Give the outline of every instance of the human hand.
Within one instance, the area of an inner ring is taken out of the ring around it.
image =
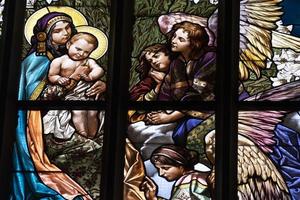
[[[75,69],[74,74],[78,74],[79,75],[84,74],[88,74],[90,72],[90,68],[88,66],[84,65],[81,65],[79,66]]]
[[[106,83],[100,80],[96,81],[86,92],[86,95],[89,96],[95,96],[96,94],[95,100],[98,100],[101,94],[105,91],[106,91]]]
[[[153,111],[155,112],[151,112],[146,115],[145,122],[147,124],[152,124],[154,125],[167,123],[171,122],[171,115],[161,111],[157,112]]]
[[[86,81],[91,81],[90,77],[86,74],[80,74],[80,78]]]
[[[149,177],[145,176],[144,180],[140,186],[140,188],[143,192],[144,190],[144,194],[147,200],[157,200],[156,194],[157,192],[157,186],[155,184]]]
[[[153,78],[154,79],[156,83],[160,84],[163,80],[165,76],[165,73],[164,72],[160,72],[155,70],[150,70],[149,72],[149,76]]]
[[[61,85],[63,85],[64,86],[69,84],[70,83],[70,79],[65,77],[62,77],[58,78],[57,82]]]

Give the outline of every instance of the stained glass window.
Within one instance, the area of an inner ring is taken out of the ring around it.
[[[298,155],[299,151],[299,113],[297,112],[268,110],[269,111],[240,111],[238,128],[239,132],[238,137],[238,196],[239,200],[253,196],[257,198],[264,198],[267,193],[270,199],[297,199],[299,195],[297,191],[299,187],[297,180],[299,180],[299,159]]]
[[[258,101],[269,100],[273,101],[288,100],[295,100],[299,90],[298,86],[299,74],[298,60],[299,54],[299,38],[293,29],[293,25],[289,23],[295,19],[290,16],[288,11],[293,7],[295,3],[288,1],[284,1],[284,6],[278,1],[257,2],[253,1],[241,1],[240,18],[240,43],[239,74],[240,84],[239,91],[241,100],[250,101]],[[257,9],[261,6],[271,8],[269,9]],[[250,95],[255,95],[257,97],[245,98]]]
[[[138,0],[134,1],[82,0],[24,0],[24,6],[18,0],[0,1],[1,16],[5,4],[3,19],[8,21],[0,20],[1,41],[0,68],[0,90],[4,103],[0,106],[1,144],[0,197],[4,199],[39,199],[44,198],[67,199],[121,199],[142,200],[157,199],[299,199],[299,112],[298,98],[299,88],[298,56],[300,49],[298,9],[300,4],[292,0],[245,0],[241,1],[193,0]]]
[[[158,100],[161,101],[183,101],[187,100],[210,101],[214,100],[215,75],[216,67],[216,46],[217,18],[216,5],[203,1],[156,1],[142,0],[144,1],[135,1],[134,13],[135,19],[133,30],[133,49],[131,55],[130,92],[131,100],[148,101]],[[146,26],[147,31],[144,30]]]
[[[246,105],[240,102],[238,117],[237,160],[237,191],[238,199],[246,199],[250,198],[261,199],[298,199],[299,195],[298,190],[300,186],[297,182],[299,179],[299,139],[299,129],[297,124],[299,123],[299,114],[293,110],[298,109],[297,102],[294,106],[286,101],[299,101],[299,87],[300,83],[298,74],[299,36],[293,26],[297,27],[297,23],[291,23],[295,18],[290,15],[291,9],[300,6],[300,4],[291,1],[240,1],[240,21],[239,72],[239,100],[248,101]],[[260,104],[254,101],[260,101]]]
[[[161,110],[155,111],[137,111],[132,110],[128,111],[129,121],[126,144],[125,155],[124,199],[130,199],[134,198],[143,199],[144,194],[153,195],[166,199],[177,198],[183,195],[187,198],[194,196],[200,199],[203,198],[209,199],[211,196],[207,186],[209,184],[214,184],[214,178],[212,178],[211,169],[215,162],[214,157],[215,140],[214,121],[214,117],[213,112],[192,110],[184,111]],[[139,185],[142,191],[138,192],[136,187]],[[209,176],[209,181],[206,180]]]
[[[22,55],[23,59],[21,75],[19,100],[67,100],[72,101],[76,100],[87,101],[104,98],[103,93],[96,95],[89,90],[96,80],[105,80],[105,72],[107,69],[107,57],[109,26],[109,1],[102,5],[91,5],[83,3],[63,3],[58,1],[54,1],[50,3],[42,1],[32,2],[32,1],[27,2],[26,17],[26,21],[24,31],[24,41]],[[40,61],[41,66],[44,65],[43,71],[31,63],[37,58],[34,56],[46,56],[50,59],[50,63]],[[38,73],[35,79],[24,78],[28,76],[27,69],[33,74]],[[58,38],[61,34],[63,39]],[[50,42],[48,38],[52,38]]]
[[[214,161],[214,132],[207,139],[211,144],[208,157],[206,153],[204,142],[204,136],[214,129],[213,111],[202,111],[182,108],[189,105],[185,101],[215,101],[217,30],[217,6],[213,3],[206,1],[153,1],[144,0],[134,1],[133,48],[131,54],[131,63],[129,85],[130,101],[142,101],[138,109],[128,110],[128,126],[125,153],[125,167],[124,194],[123,199],[141,199],[155,197],[166,199],[186,198],[199,198],[208,199],[212,197],[208,188],[207,178],[210,174]],[[162,101],[180,102],[169,109],[164,108]],[[132,108],[136,108],[135,103],[131,102]],[[214,184],[213,177],[210,184]]]
[[[18,121],[12,159],[13,163],[13,172],[9,195],[11,199],[34,198],[39,199],[43,198],[70,199],[80,198],[87,199],[100,199],[104,132],[105,110],[101,101],[105,100],[106,78],[106,72],[108,68],[108,41],[110,30],[110,2],[108,1],[94,3],[81,1],[26,1],[24,33],[21,58],[20,76],[18,91],[18,99],[20,107],[18,111]]]

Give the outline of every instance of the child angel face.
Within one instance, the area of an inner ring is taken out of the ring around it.
[[[96,47],[92,44],[88,42],[84,39],[79,39],[73,42],[68,42],[67,46],[68,50],[68,54],[71,59],[74,60],[82,60],[88,57],[95,48]]]
[[[145,55],[146,60],[149,62],[150,62],[152,68],[153,67],[155,70],[159,71],[164,72],[168,70],[170,62],[170,60],[169,56],[164,53],[165,52],[159,51],[157,52],[147,52]]]
[[[171,50],[174,52],[178,52],[182,53],[187,52],[190,50],[190,40],[188,34],[189,33],[183,30],[185,29],[179,28],[173,35],[172,39],[171,40]]]
[[[167,181],[173,181],[178,179],[184,174],[184,170],[182,166],[176,166],[165,164],[159,163],[159,162],[155,164],[155,168],[156,167],[158,171],[160,176],[164,177]]]

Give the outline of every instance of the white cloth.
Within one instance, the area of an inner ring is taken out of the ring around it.
[[[70,139],[74,133],[75,132],[75,128],[71,126],[69,122],[70,122],[72,116],[71,111],[65,110],[51,110],[47,112],[47,114],[43,117],[44,133],[45,134],[53,133],[55,138],[64,139]],[[92,82],[79,81],[75,88],[71,91],[65,96],[64,100],[94,100],[94,98],[86,97],[85,95],[85,91],[91,86]],[[99,118],[100,122],[99,129],[100,131],[103,127],[104,119],[104,112],[99,112]]]
[[[63,139],[70,139],[74,133],[76,131],[74,127],[70,125],[71,115],[71,111],[65,110],[50,110],[43,118],[44,134],[47,134],[52,133],[56,138]],[[99,111],[98,115],[99,123],[98,133],[99,133],[103,130],[104,126],[104,122],[105,112],[103,111]]]
[[[63,139],[67,139],[71,138],[71,137],[75,131],[75,130],[69,123],[69,122],[71,119],[71,112],[67,110],[51,110],[47,112],[47,114],[43,117],[44,133],[45,134],[53,133],[56,138]]]
[[[172,123],[157,125],[147,125],[142,121],[141,121],[129,125],[128,127],[127,134],[129,139],[135,147],[136,149],[140,151],[141,155],[144,160],[149,159],[153,151],[160,146],[166,144],[172,144],[174,143],[172,137],[173,132],[177,124],[176,122]]]
[[[85,101],[93,100],[95,99],[91,97],[87,97],[85,94],[86,90],[90,88],[93,83],[94,82],[88,82],[80,80],[72,91],[68,92],[64,98],[64,100]]]

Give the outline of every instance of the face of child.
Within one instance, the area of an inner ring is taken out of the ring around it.
[[[188,35],[188,33],[181,28],[176,31],[175,32],[171,40],[171,50],[174,52],[186,52],[190,50],[190,41]]]
[[[168,70],[170,64],[170,60],[169,56],[168,56],[163,52],[155,52],[157,53],[151,52],[147,52],[145,55],[146,60],[150,62],[151,66],[156,70],[159,71],[164,72]]]
[[[95,48],[93,44],[88,43],[86,40],[81,38],[77,40],[72,43],[68,42],[67,46],[68,52],[69,57],[74,60],[82,60],[89,57],[87,56],[91,55],[90,54],[94,49]]]
[[[158,170],[160,176],[164,177],[165,179],[169,181],[173,181],[178,179],[183,175],[184,171],[182,167],[180,167],[169,165],[158,163],[155,164],[155,165]]]
[[[52,39],[52,44],[61,45],[65,45],[70,38],[72,32],[70,23],[68,22],[60,21],[56,23],[54,28],[53,29],[51,33]]]

